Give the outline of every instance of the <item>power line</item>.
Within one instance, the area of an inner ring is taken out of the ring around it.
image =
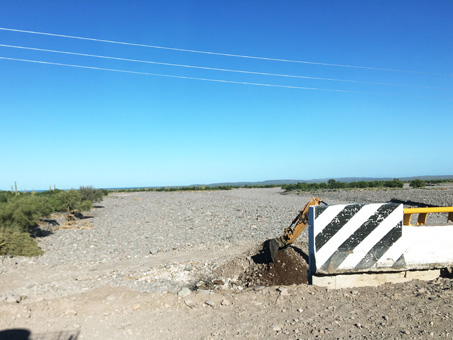
[[[355,83],[390,86],[406,87],[430,89],[443,90],[449,90],[446,88],[440,88],[434,87],[413,85],[389,83],[375,82],[343,79],[318,77],[295,75],[282,74],[259,72],[242,70],[218,68],[179,64],[160,62],[145,60],[133,59],[89,54],[66,51],[46,49],[14,45],[0,44],[0,47],[4,47],[29,50],[62,54],[81,56],[98,58],[122,61],[134,62],[151,64],[168,66],[188,68],[208,70],[217,71],[238,73],[282,77],[303,79],[331,81]]]
[[[338,64],[319,62],[284,59],[265,57],[243,55],[226,53],[215,52],[199,50],[177,48],[134,43],[118,41],[84,37],[51,33],[16,29],[0,27],[0,30],[23,33],[42,35],[49,36],[66,38],[83,40],[108,43],[150,48],[194,53],[213,55],[231,57],[252,59],[259,60],[273,61],[314,65],[338,67],[364,69],[382,71],[401,72],[418,74],[453,77],[453,75],[447,74],[433,73],[407,70],[374,67],[366,66],[360,66],[354,65]]]
[[[220,79],[206,78],[172,75],[153,73],[134,71],[117,69],[105,68],[89,66],[70,64],[50,62],[36,60],[2,57],[0,55],[0,59],[6,60],[19,61],[33,63],[52,65],[62,66],[86,69],[99,70],[133,74],[142,75],[165,77],[183,79],[206,81],[224,83],[250,85],[271,87],[295,89],[307,90],[324,91],[348,93],[366,94],[379,95],[394,95],[396,94],[388,93],[370,92],[346,90],[335,89],[331,89],[308,87],[293,86],[287,85],[283,85],[260,83],[247,82],[224,80]]]
[[[245,82],[225,80],[221,79],[205,78],[183,76],[162,74],[115,69],[69,64],[50,62],[35,60],[24,59],[4,57],[0,56],[0,59],[33,63],[52,65],[62,66],[85,69],[108,71],[141,75],[155,76],[172,78],[194,80],[224,83],[248,85],[281,88],[321,91],[329,92],[350,93],[360,94],[379,95],[393,96],[417,98],[425,98],[447,100],[451,99],[442,97],[438,98],[425,96],[418,96],[398,94],[393,93],[371,92],[347,90],[307,87],[284,85],[261,83]]]

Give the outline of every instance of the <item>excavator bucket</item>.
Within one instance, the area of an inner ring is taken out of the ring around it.
[[[271,259],[271,263],[272,261],[273,263],[275,256],[280,248],[279,242],[275,239],[270,239],[269,242],[268,246],[269,254],[269,258]]]
[[[267,258],[270,259],[270,262],[273,262],[276,255],[279,249],[284,248],[289,245],[293,243],[296,239],[308,225],[308,212],[310,206],[318,205],[321,203],[328,205],[318,197],[313,197],[298,214],[289,227],[285,228],[283,235],[279,238],[273,239],[266,241],[264,249],[265,254],[267,251]]]

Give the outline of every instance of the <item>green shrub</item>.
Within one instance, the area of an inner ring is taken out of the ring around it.
[[[90,187],[81,187],[81,190],[71,190],[65,191],[56,189],[37,193],[34,192],[30,193],[25,192],[17,194],[10,192],[0,191],[0,255],[10,254],[14,255],[33,256],[42,254],[42,250],[38,246],[36,240],[31,235],[36,226],[38,219],[49,216],[52,212],[66,212],[75,211],[82,212],[92,209],[93,201],[99,202],[107,192],[103,190],[97,190]]]
[[[4,230],[0,230],[0,256],[2,256],[10,254],[14,256],[38,256],[43,254],[43,251],[39,247],[36,239],[32,238],[28,233],[16,231],[7,230],[3,229]]]
[[[86,200],[81,192],[77,190],[71,189],[72,190],[65,191],[59,190],[46,195],[46,198],[49,206],[53,211],[58,212],[67,212],[77,210],[81,212],[89,210],[92,208],[92,200]]]
[[[415,188],[424,188],[426,184],[427,183],[423,180],[417,179],[410,181],[410,187]]]
[[[59,199],[60,197],[62,203],[64,207],[67,211],[78,210],[80,210],[80,206],[82,201],[82,195],[77,191],[73,189],[70,190],[61,192],[60,191]]]
[[[14,196],[15,195],[11,192],[7,191],[0,191],[0,203],[3,203],[7,202],[10,198]]]
[[[0,203],[0,227],[7,227],[22,232],[30,232],[31,227],[33,227],[39,218],[48,216],[52,211],[45,200],[40,197],[29,195],[31,196],[14,196],[5,203]]]
[[[91,186],[81,186],[79,190],[80,195],[81,193],[82,200],[87,201],[91,201],[92,203],[96,203],[102,201],[105,194],[104,190],[100,189],[95,189]]]
[[[281,187],[286,191],[296,190],[305,191],[317,190],[332,189],[357,188],[402,188],[404,184],[403,182],[397,179],[390,181],[369,181],[345,182],[337,181],[333,179],[329,179],[326,183],[302,183],[282,185]]]
[[[393,179],[393,181],[385,181],[384,184],[385,187],[396,188],[402,188],[404,185],[404,183],[398,179]]]

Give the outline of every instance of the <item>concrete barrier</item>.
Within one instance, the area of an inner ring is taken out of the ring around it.
[[[309,275],[333,275],[351,273],[370,273],[444,268],[453,265],[453,248],[451,244],[453,237],[453,226],[413,226],[403,225],[403,204],[359,204],[320,206],[309,207]]]

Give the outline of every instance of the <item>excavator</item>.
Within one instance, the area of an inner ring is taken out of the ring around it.
[[[307,226],[308,224],[308,215],[309,207],[312,206],[320,205],[321,203],[327,205],[321,198],[313,197],[304,207],[295,218],[292,222],[289,227],[285,228],[283,235],[277,238],[268,240],[268,250],[269,252],[268,257],[273,262],[276,255],[279,250],[286,247],[294,242]]]

